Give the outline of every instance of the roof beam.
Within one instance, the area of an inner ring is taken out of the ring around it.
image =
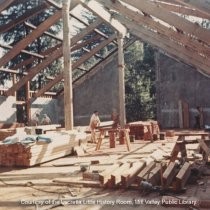
[[[3,10],[8,9],[6,8],[10,6],[10,4],[11,4],[16,0],[1,0],[0,3],[0,14]]]
[[[141,4],[140,5],[138,0],[131,0],[133,1],[127,0],[122,0],[122,1],[135,7],[144,12],[156,17],[173,26],[185,32],[186,32],[187,36],[189,33],[189,36],[193,35],[197,37],[200,40],[204,42],[208,45],[209,45],[210,41],[210,31],[201,27],[197,24],[195,24],[191,22],[168,11],[165,8],[159,7],[155,4],[146,0],[141,0]]]
[[[52,38],[57,40],[58,41],[63,41],[63,39],[51,33],[46,31],[45,33],[44,31],[44,35],[46,35]],[[25,25],[31,29],[37,29],[37,27],[32,24],[28,22],[24,22]]]
[[[147,16],[141,15],[140,13],[136,12],[133,11],[116,0],[114,5],[110,0],[98,0],[101,2],[103,1],[106,6],[114,10],[116,10],[122,14],[125,15],[131,19],[142,25],[146,25],[146,28],[148,28],[148,30],[152,29],[164,35],[168,36],[171,41],[171,39],[176,42],[178,43],[176,44],[182,45],[198,52],[198,56],[206,56],[206,57],[210,56],[210,48],[183,34],[173,30],[158,22],[154,21],[154,19]],[[113,13],[113,17],[115,16]]]
[[[57,3],[58,2],[56,2],[52,0],[45,0],[47,4],[48,3],[51,7],[52,6],[57,9],[60,10],[62,9],[62,5]],[[71,10],[75,8],[79,3],[79,0],[71,0],[70,9]]]
[[[37,29],[32,32],[16,44],[13,48],[13,49],[6,53],[0,60],[0,67],[5,65],[12,59],[21,52],[21,50],[25,49],[28,45],[38,37],[43,34],[45,30],[46,30],[50,27],[61,18],[63,12],[59,11],[57,12],[42,23],[37,27]]]
[[[104,9],[103,6],[96,1],[94,0],[88,0],[90,1],[85,0],[81,0],[81,4],[86,8],[88,9],[99,17],[101,18],[116,30],[121,34],[124,36],[126,35],[127,31],[125,27],[118,21],[113,18],[112,18],[111,14]]]
[[[25,50],[21,50],[20,52],[25,54],[33,56],[39,58],[44,59],[45,57],[44,56],[37,53],[32,52]],[[0,44],[0,47],[7,49],[13,50],[14,47],[10,46],[11,45]]]
[[[19,74],[26,75],[29,74],[25,72],[21,73],[19,71],[11,69],[5,68],[0,68],[0,71],[3,72],[15,74]]]
[[[169,54],[173,55],[176,58],[181,61],[197,68],[209,74],[210,74],[209,62],[208,59],[205,59],[201,57],[198,57],[194,52],[187,49],[174,43],[170,42],[168,38],[167,37],[157,33],[150,31],[147,30],[134,21],[131,21],[122,16],[118,15],[117,19],[123,23],[129,28],[130,32],[144,41],[149,43],[161,49]]]
[[[210,0],[186,0],[188,1],[184,0],[176,0],[176,1],[186,5],[191,6],[197,9],[202,12],[203,12],[208,15],[210,14]]]
[[[73,81],[74,87],[79,85],[87,79],[88,78],[84,76],[88,76],[89,79],[90,77],[90,76],[94,75],[96,72],[100,70],[102,66],[104,66],[110,62],[113,58],[113,57],[117,55],[118,51],[117,47],[115,50],[110,53],[102,60],[101,60],[93,66],[87,71],[76,79],[76,80]],[[125,49],[134,43],[137,39],[138,38],[133,38],[123,45],[124,50]]]
[[[7,96],[11,95],[17,90],[21,87],[28,81],[30,80],[38,73],[43,69],[45,68],[54,61],[62,56],[62,48],[58,48],[60,49],[55,50],[52,54],[41,63],[40,63],[34,67],[31,68],[29,73],[25,77],[21,78],[21,80],[16,83],[10,88],[7,90],[6,94]]]
[[[108,44],[112,42],[116,37],[116,33],[109,38],[110,39],[105,40],[97,46],[94,48],[88,53],[84,55],[78,60],[74,63],[72,64],[72,68],[73,70],[77,68],[83,63],[90,58],[96,53],[103,48]],[[55,79],[49,82],[41,89],[35,94],[35,98],[40,97],[42,95],[56,84],[62,80],[64,75],[62,71],[61,73],[56,76]]]
[[[182,5],[169,4],[165,2],[160,1],[158,0],[159,1],[154,0],[155,3],[168,10],[169,11],[185,15],[193,16],[201,18],[208,19],[210,18],[210,15],[193,8],[192,8]]]
[[[48,6],[47,4],[43,3],[42,4],[32,9],[28,10],[21,16],[15,19],[4,25],[0,26],[0,33],[3,33],[9,30],[18,24],[22,23],[23,22],[29,18],[34,16],[46,9]]]
[[[28,81],[30,80],[43,69],[47,67],[50,64],[63,55],[62,47],[58,49],[57,49],[51,54],[41,63],[34,67],[30,69],[30,73],[26,76],[22,78],[21,77],[21,81],[19,81],[10,88],[6,93],[6,95],[11,95],[17,90],[21,87]],[[101,24],[101,22],[100,20],[96,20],[94,23],[90,24],[87,28],[83,29],[80,33],[76,35],[72,38],[71,43],[73,45],[77,43],[80,40],[86,35],[91,32],[94,28]]]

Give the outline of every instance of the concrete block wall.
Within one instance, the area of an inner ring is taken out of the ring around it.
[[[159,54],[157,61],[157,114],[158,120],[163,128],[179,128],[179,119],[178,104],[179,100],[183,100],[189,104],[190,126],[192,129],[195,122],[194,118],[195,112],[196,107],[199,106],[203,108],[204,114],[204,124],[210,124],[210,76],[208,77],[204,76],[195,69],[183,63],[175,61],[175,60],[163,54]]]
[[[101,65],[97,72],[91,76],[90,76],[82,83],[73,89],[74,107],[74,125],[76,126],[89,125],[90,116],[92,115],[93,111],[98,110],[101,121],[109,121],[111,117],[111,113],[113,109],[118,107],[118,96],[119,98],[118,89],[118,75],[117,58],[116,56],[106,65]],[[63,96],[58,97],[59,117],[59,122],[63,124],[64,122],[64,103]]]
[[[40,116],[41,118],[43,114],[47,114],[51,119],[54,124],[58,123],[58,110],[57,101],[56,99],[46,98],[38,98],[34,101],[33,102],[31,108],[31,112],[32,116],[37,111],[42,115]],[[16,97],[12,96],[7,97],[3,96],[0,96],[0,122],[3,123],[8,124],[13,123],[17,121],[16,112]]]
[[[43,114],[47,114],[50,118],[53,124],[57,124],[59,121],[59,117],[58,108],[57,99],[48,98],[40,97],[41,98],[36,98],[31,105],[31,116],[32,116],[37,112],[41,113],[40,114],[40,119],[42,118]]]

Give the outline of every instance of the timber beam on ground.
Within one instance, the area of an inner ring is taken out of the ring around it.
[[[13,49],[6,53],[0,60],[0,67],[6,65],[7,63],[21,52],[21,50],[25,49],[29,44],[37,38],[44,33],[45,29],[46,30],[58,21],[62,16],[62,12],[60,11],[57,12],[42,23],[37,27],[37,29],[32,32],[16,44],[13,48]]]
[[[185,46],[186,48],[190,48],[194,51],[195,50],[197,51],[199,55],[197,56],[202,56],[206,57],[210,56],[210,48],[187,36],[183,34],[177,32],[172,29],[167,27],[162,24],[157,22],[152,18],[142,15],[140,13],[132,11],[118,1],[116,0],[114,4],[109,0],[98,0],[108,7],[114,10],[118,11],[129,18],[137,22],[138,23],[145,24],[146,26],[145,28],[151,27],[152,30],[156,30],[159,33],[169,37],[170,42],[174,41],[178,43],[177,44]]]
[[[157,18],[182,31],[190,36],[196,36],[198,40],[202,41],[208,45],[209,45],[210,41],[210,31],[207,29],[203,28],[197,24],[191,22],[173,13],[168,11],[167,9],[160,7],[154,3],[150,2],[146,0],[141,0],[141,4],[140,5],[138,0],[129,1],[131,0],[121,0],[125,3],[129,4],[134,7],[135,7],[141,11],[153,16]]]
[[[127,18],[123,17],[120,15],[115,15],[115,19],[116,18],[126,25],[130,32],[144,41],[149,43],[161,49],[179,60],[205,72],[205,73],[210,74],[210,70],[209,69],[210,63],[209,59],[197,56],[198,54],[185,48],[185,47],[178,45],[169,41],[168,37],[162,35],[148,30],[143,27],[142,27],[133,21],[128,20]]]

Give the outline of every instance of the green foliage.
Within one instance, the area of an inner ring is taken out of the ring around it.
[[[128,122],[133,121],[141,120],[154,119],[156,111],[155,110],[155,70],[154,49],[150,46],[142,43],[137,40],[133,45],[128,48],[125,53],[125,61],[126,65],[125,76],[125,81],[126,103],[126,114]]]

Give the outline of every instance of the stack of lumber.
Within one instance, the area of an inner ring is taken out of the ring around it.
[[[16,129],[0,129],[0,141],[1,141],[10,136],[14,135],[16,131],[14,130]]]
[[[154,139],[154,135],[156,136],[155,141],[157,138],[158,135],[159,137],[159,132],[160,132],[158,123],[156,122],[158,121],[136,121],[138,122],[133,122],[128,124],[127,126],[129,127],[130,131],[130,135],[134,135],[135,137],[135,139],[139,140],[143,139],[144,140],[152,140]]]
[[[48,139],[52,139],[51,143],[37,141],[31,144],[24,144],[19,142],[12,144],[8,144],[0,143],[0,166],[25,166],[27,167],[32,166],[48,161],[58,158],[63,157],[72,153],[74,147],[81,145],[82,142],[86,142],[87,135],[85,133],[74,131],[69,131],[67,132],[51,132],[47,134],[42,134],[41,137]]]

